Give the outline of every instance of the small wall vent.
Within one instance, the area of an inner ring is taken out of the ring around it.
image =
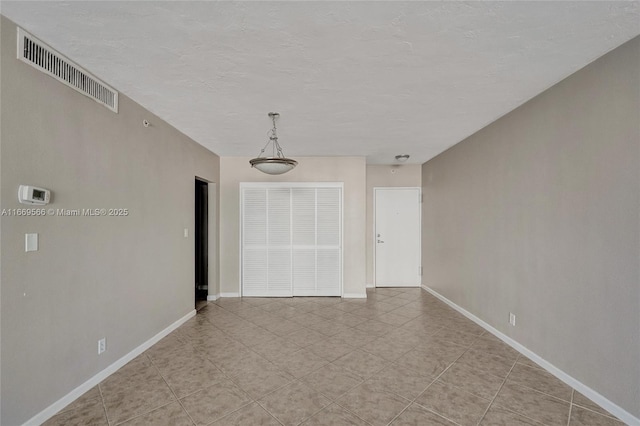
[[[17,28],[18,41],[17,54],[19,59],[55,78],[70,87],[87,96],[117,113],[118,109],[118,92],[49,46],[22,29]]]

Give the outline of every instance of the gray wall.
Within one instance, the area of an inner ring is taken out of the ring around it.
[[[638,124],[640,107],[640,39],[635,39],[606,55],[494,123],[423,165],[422,180],[425,199],[423,207],[423,283],[503,332],[565,372],[640,418],[640,284],[639,263],[640,129]],[[517,314],[517,327],[508,326],[508,312]]]
[[[2,17],[1,36],[1,208],[20,208],[16,195],[19,183],[51,188],[53,196],[52,208],[129,208],[129,217],[2,217],[1,261],[2,405],[1,425],[15,425],[24,422],[189,312],[194,309],[194,176],[219,182],[219,158],[121,94],[119,114],[115,114],[50,77],[16,59],[16,26]],[[40,251],[24,253],[24,233],[40,233]],[[97,356],[97,340],[107,337],[107,353]],[[190,228],[190,238],[183,238],[183,228]],[[152,122],[148,129],[142,125],[143,118]]]

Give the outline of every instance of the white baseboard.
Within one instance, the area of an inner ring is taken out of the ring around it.
[[[500,339],[527,357],[565,383],[578,391],[599,405],[610,413],[629,425],[636,425],[640,426],[640,419],[636,417],[608,399],[589,387],[553,365],[527,348],[474,315],[427,286],[423,285],[422,288],[440,300]]]
[[[221,297],[220,294],[215,294],[217,295],[208,295],[207,297],[207,301],[215,301],[219,299]]]
[[[233,292],[229,293],[220,293],[220,297],[223,298],[236,298],[240,297],[240,294],[236,292]]]
[[[375,288],[375,285],[371,283],[367,283],[369,284],[366,284],[366,288]]]
[[[368,298],[366,293],[344,293],[342,297],[345,298],[364,299]]]
[[[188,320],[196,315],[196,311],[192,310],[181,318],[176,321],[107,367],[76,388],[68,394],[51,405],[27,421],[23,426],[43,423],[55,415],[55,414],[98,384],[116,371],[152,346]]]

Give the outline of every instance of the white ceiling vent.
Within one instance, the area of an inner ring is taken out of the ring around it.
[[[18,27],[18,50],[17,54],[19,59],[46,73],[81,93],[89,97],[113,111],[118,113],[118,92],[69,59],[22,29]]]

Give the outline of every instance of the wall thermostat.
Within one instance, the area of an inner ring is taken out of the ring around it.
[[[32,186],[24,185],[20,185],[18,192],[18,198],[19,202],[23,204],[38,205],[45,205],[49,203],[50,199],[50,191],[46,189]]]

